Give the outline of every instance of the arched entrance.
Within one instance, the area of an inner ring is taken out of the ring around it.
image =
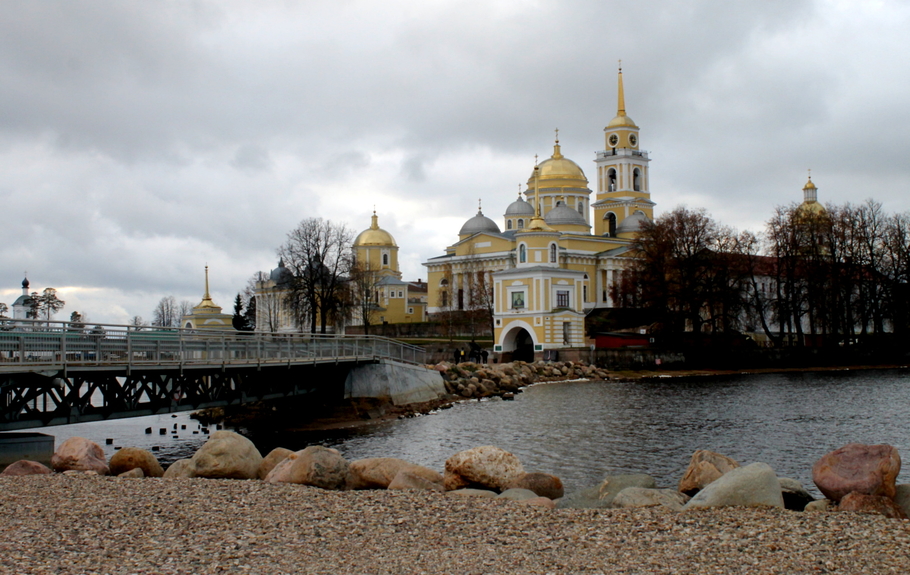
[[[534,342],[533,337],[529,331],[523,327],[514,327],[503,337],[503,343],[504,361],[517,361],[534,362]]]

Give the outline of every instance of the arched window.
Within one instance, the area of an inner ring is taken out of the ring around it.
[[[617,220],[616,215],[612,212],[608,212],[603,218],[608,221],[607,228],[607,233],[609,237],[615,237],[616,233],[616,224]]]
[[[522,263],[526,263],[527,259],[526,247],[523,243],[519,247],[519,262]]]
[[[511,220],[507,220],[507,229],[511,230],[512,228],[512,220],[510,219]]]
[[[608,191],[611,192],[616,191],[617,187],[617,178],[616,169],[610,168],[607,174],[608,187]]]
[[[388,254],[383,254],[382,257],[382,264],[385,266],[387,266],[389,262],[388,261]]]
[[[524,220],[522,219],[518,219],[517,225],[518,229],[523,229],[524,225]]]
[[[580,214],[584,215],[584,201],[580,199],[578,202],[577,206],[577,210]]]
[[[641,191],[641,174],[640,170],[636,168],[633,172],[633,191]]]
[[[549,253],[550,251],[550,263],[556,263],[557,261],[557,248],[556,244],[552,244],[551,243]]]

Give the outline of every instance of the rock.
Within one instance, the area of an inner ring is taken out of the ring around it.
[[[293,451],[289,449],[278,447],[269,452],[267,456],[262,459],[256,476],[260,479],[264,479],[274,467],[290,455]]]
[[[896,449],[889,445],[869,445],[852,443],[825,455],[816,462],[812,468],[813,480],[821,492],[830,500],[838,502],[849,493],[857,492],[869,495],[883,495],[892,499],[895,495],[895,483],[901,467],[900,457]]]
[[[785,508],[789,510],[799,511],[803,511],[808,504],[814,501],[814,497],[810,494],[798,480],[787,478],[779,478]]]
[[[830,500],[826,499],[819,499],[821,500],[816,500],[809,503],[804,507],[804,512],[824,512],[828,511],[832,509],[833,504]]]
[[[896,485],[896,491],[894,500],[906,515],[910,516],[910,485],[906,484]]]
[[[502,492],[515,479],[524,474],[524,468],[516,456],[495,446],[481,446],[457,453],[447,459],[445,464],[444,485],[447,491],[455,490],[467,487],[475,487]]]
[[[60,472],[69,470],[80,471],[94,471],[100,475],[108,475],[110,472],[102,447],[95,442],[79,437],[71,437],[63,442],[51,458],[51,465],[54,471]]]
[[[345,490],[352,481],[349,463],[340,455],[336,452],[321,446],[310,446],[302,450],[291,454],[271,470],[265,480],[271,483],[289,483],[307,485],[329,490]]]
[[[149,451],[137,448],[127,447],[116,452],[112,457],[109,464],[111,474],[119,476],[125,472],[138,468],[142,470],[144,477],[163,477],[164,471],[160,464],[153,454]]]
[[[852,492],[842,497],[837,507],[837,511],[851,511],[861,513],[884,515],[886,517],[898,519],[908,519],[907,515],[899,505],[889,497],[881,495],[871,495],[858,492]]]
[[[163,478],[167,479],[188,478],[196,477],[195,471],[195,467],[191,459],[180,459],[171,464],[165,472]]]
[[[203,446],[192,457],[196,477],[212,478],[253,479],[257,478],[262,456],[250,440],[234,432],[224,430],[213,433]]]
[[[555,500],[564,496],[564,488],[560,479],[556,476],[544,473],[534,472],[521,475],[508,485],[507,488],[520,488],[529,490],[540,496]]]
[[[142,468],[135,467],[117,474],[117,477],[124,478],[136,478],[140,479],[146,477],[146,476]]]
[[[19,460],[6,467],[0,475],[0,477],[12,477],[49,474],[53,473],[51,469],[39,462],[27,460]]]
[[[446,491],[446,496],[477,498],[494,498],[498,495],[495,491],[489,490],[469,488],[465,488],[461,489]]]
[[[784,504],[779,480],[771,467],[764,463],[753,463],[744,467],[740,467],[726,473],[700,491],[685,505],[685,509],[712,507],[741,506],[771,506],[783,508]]]
[[[393,479],[388,485],[386,489],[393,490],[417,490],[445,492],[441,482],[430,481],[416,474],[403,468]]]
[[[686,495],[677,491],[670,489],[655,489],[636,487],[628,487],[619,492],[613,499],[612,504],[613,508],[630,508],[658,506],[664,507],[673,511],[681,511],[690,498]]]
[[[607,509],[611,507],[615,496],[623,490],[629,487],[656,488],[656,483],[653,477],[643,474],[608,475],[599,486],[581,490],[557,500],[557,508],[576,508],[580,509],[591,508]]]
[[[515,501],[520,501],[539,498],[539,496],[531,490],[520,488],[511,488],[504,491],[495,498],[500,499],[507,499]]]
[[[729,471],[740,467],[739,463],[730,458],[708,450],[697,450],[692,456],[689,464],[679,484],[678,491],[690,496],[696,493]]]
[[[518,502],[524,505],[543,507],[550,509],[556,509],[556,503],[552,500],[546,497],[534,497],[536,498],[522,500]]]
[[[401,470],[405,470],[426,480],[434,483],[443,484],[443,476],[434,470],[396,458],[368,458],[354,461],[350,463],[350,470],[352,477],[351,489],[386,489]]]

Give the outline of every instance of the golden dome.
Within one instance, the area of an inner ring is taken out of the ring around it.
[[[374,211],[370,228],[360,233],[354,241],[354,247],[363,246],[397,246],[391,234],[382,229],[378,225],[378,217]]]
[[[587,187],[588,181],[581,168],[573,161],[565,157],[561,154],[561,150],[558,139],[554,146],[554,151],[552,157],[540,163],[537,167],[539,180],[543,182],[555,180],[577,180],[581,187]],[[528,180],[528,187],[532,188],[534,184],[534,172]]]
[[[620,127],[637,128],[638,127],[631,118],[624,113],[618,115],[611,120],[607,126],[607,129]]]
[[[811,180],[811,176],[803,189],[817,189],[815,185]]]

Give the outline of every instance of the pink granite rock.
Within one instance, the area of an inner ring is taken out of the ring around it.
[[[262,461],[262,457],[255,445],[246,437],[231,431],[222,430],[214,432],[203,446],[193,455],[192,460],[196,477],[227,479],[258,479],[259,468]]]
[[[79,437],[71,437],[63,442],[53,455],[51,461],[52,468],[58,472],[70,470],[81,471],[93,471],[101,475],[108,475],[110,471],[103,450],[100,445],[87,439]]]
[[[308,485],[331,490],[345,490],[351,481],[349,463],[335,451],[321,446],[310,446],[302,450],[291,454],[276,466],[267,476],[265,480],[271,483],[290,483]]]
[[[507,486],[509,489],[516,488],[527,489],[534,492],[536,495],[554,500],[563,497],[564,493],[564,488],[560,479],[556,476],[544,473],[535,472],[533,473],[526,473],[518,477]]]
[[[901,460],[896,448],[886,444],[871,445],[852,443],[825,455],[816,462],[812,469],[814,483],[829,500],[838,502],[849,493],[854,492],[870,495],[882,495],[894,499],[897,479],[901,466]]]
[[[726,473],[739,467],[739,463],[730,458],[708,450],[697,450],[692,456],[685,473],[679,484],[678,491],[690,496],[695,494]]]
[[[44,465],[38,462],[26,460],[21,460],[13,463],[6,467],[0,475],[0,477],[11,477],[32,475],[53,474],[52,470]]]
[[[400,470],[386,488],[390,490],[412,490],[433,491],[444,492],[441,482],[436,482],[430,481],[406,469]]]
[[[119,476],[123,473],[137,468],[143,470],[143,477],[163,477],[164,471],[160,464],[151,452],[138,448],[126,447],[116,452],[109,462],[110,474]]]
[[[500,492],[508,488],[511,483],[525,473],[522,465],[516,456],[509,452],[494,446],[481,446],[457,453],[449,458],[445,463],[444,486],[447,491],[460,489],[468,487],[494,490]]]
[[[870,495],[857,492],[851,492],[842,498],[836,509],[839,511],[850,511],[871,514],[879,514],[891,518],[902,519],[906,519],[907,516],[902,509],[895,501],[888,497],[879,495]]]
[[[428,481],[442,485],[443,481],[443,476],[434,470],[396,458],[368,458],[351,462],[350,467],[352,478],[351,489],[386,489],[395,477],[403,470],[407,471]]]
[[[261,479],[264,479],[278,464],[294,452],[289,449],[279,447],[274,449],[262,459],[257,476]]]

